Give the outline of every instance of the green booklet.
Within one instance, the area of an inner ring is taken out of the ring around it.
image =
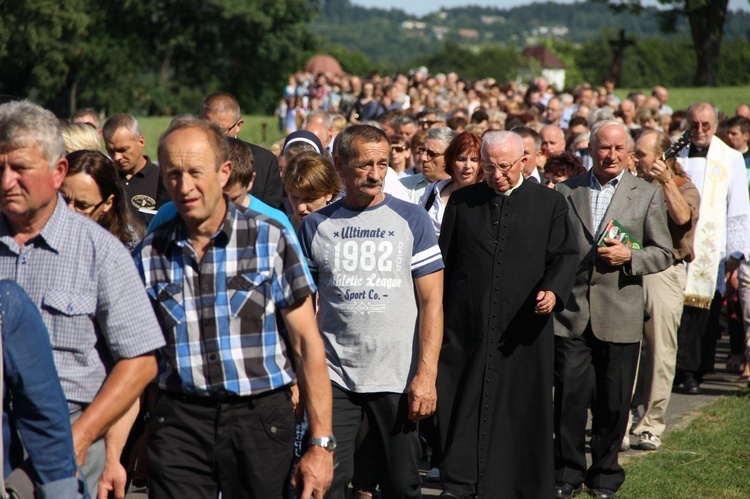
[[[607,238],[617,239],[627,246],[632,249],[642,249],[642,246],[633,237],[614,217],[606,226],[598,242],[598,246],[605,247],[604,239]]]

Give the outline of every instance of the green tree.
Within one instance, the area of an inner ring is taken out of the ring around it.
[[[20,97],[28,97],[42,102],[60,99],[60,94],[72,69],[85,50],[85,34],[93,22],[89,13],[91,5],[88,0],[70,0],[63,3],[49,0],[0,0],[0,75],[0,92]]]
[[[718,82],[718,64],[724,31],[724,26],[729,0],[656,0],[669,9],[657,12],[660,22],[660,28],[666,32],[674,32],[675,28],[680,17],[686,17],[689,24],[697,64],[693,78],[693,84],[700,86],[715,86]],[[610,7],[618,11],[627,10],[638,13],[642,12],[643,8],[641,0],[611,0]],[[594,0],[592,1],[609,3],[610,0]]]

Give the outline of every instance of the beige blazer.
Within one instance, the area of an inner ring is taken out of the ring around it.
[[[556,189],[563,194],[569,206],[568,215],[574,230],[579,249],[579,259],[573,290],[563,311],[555,314],[554,323],[555,335],[563,337],[576,337],[582,334],[590,321],[593,334],[600,340],[617,343],[630,343],[640,341],[642,334],[644,311],[642,275],[663,271],[673,263],[672,245],[662,193],[660,189],[626,172],[616,190],[601,225],[603,229],[611,218],[617,219],[636,240],[641,243],[643,249],[633,250],[631,263],[621,266],[613,267],[596,258],[596,243],[601,235],[601,231],[595,231],[592,220],[590,179],[593,172],[589,171],[557,185]]]

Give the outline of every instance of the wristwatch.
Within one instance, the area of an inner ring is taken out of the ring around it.
[[[310,439],[310,445],[319,446],[324,448],[330,451],[335,451],[337,447],[337,443],[335,437],[332,435],[328,436],[313,438]]]

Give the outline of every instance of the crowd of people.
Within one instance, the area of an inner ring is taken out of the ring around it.
[[[46,498],[124,497],[128,480],[147,477],[149,497],[357,497],[421,497],[420,460],[428,456],[444,498],[537,497],[614,497],[626,478],[617,456],[624,449],[659,450],[671,391],[697,394],[713,366],[719,310],[727,303],[732,354],[727,366],[750,378],[750,106],[742,104],[730,120],[706,101],[673,112],[663,87],[617,99],[612,81],[558,93],[541,77],[526,85],[468,80],[418,69],[409,74],[366,79],[299,73],[291,76],[278,112],[286,138],[269,149],[237,139],[244,124],[238,100],[223,91],[206,96],[195,115],[177,115],[159,138],[156,159],[144,155],[145,138],[135,117],[117,113],[102,123],[95,109],[80,109],[69,122],[26,100],[0,104],[0,309],[7,394],[3,420],[5,476],[20,468]],[[591,465],[585,459],[587,412],[591,412]],[[19,334],[22,323],[36,339]]]

